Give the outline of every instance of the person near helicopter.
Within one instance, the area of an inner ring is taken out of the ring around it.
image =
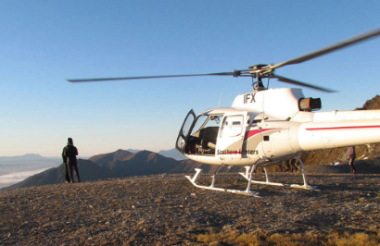
[[[65,167],[65,175],[66,183],[74,183],[74,180],[73,171],[75,171],[77,182],[80,182],[80,178],[78,169],[77,160],[76,156],[78,155],[78,151],[76,147],[73,145],[73,141],[72,138],[68,138],[68,142],[67,144],[63,149],[62,156]]]
[[[356,159],[356,155],[355,148],[354,146],[350,146],[347,151],[347,158],[349,162],[348,163],[350,167],[351,171],[350,173],[355,174],[356,172],[356,170],[354,166],[354,160]]]

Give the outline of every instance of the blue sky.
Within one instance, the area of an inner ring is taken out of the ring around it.
[[[173,0],[153,1],[99,1],[95,0],[67,1],[37,1],[0,1],[0,113],[0,156],[10,156],[36,153],[45,156],[59,156],[67,138],[72,136],[81,156],[87,157],[95,154],[130,148],[156,151],[174,148],[175,140],[184,117],[192,107],[196,113],[217,106],[222,92],[221,107],[229,107],[236,95],[251,92],[250,78],[211,77],[199,77],[73,84],[65,80],[75,78],[116,77],[223,72],[238,69],[245,69],[254,64],[277,63],[291,59],[380,27],[380,1],[317,1],[311,0],[281,1],[223,1],[184,1]],[[304,89],[305,97],[322,97],[323,111],[340,110],[350,110],[360,106],[380,92],[380,37],[378,37],[298,65],[287,66],[276,70],[277,74],[340,91],[333,94]],[[272,87],[288,86],[271,80]]]

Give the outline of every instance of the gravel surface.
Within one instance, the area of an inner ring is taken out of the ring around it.
[[[380,175],[320,174],[308,175],[309,184],[318,186],[320,192],[261,185],[252,185],[253,190],[259,191],[261,198],[197,189],[182,175],[161,175],[69,184],[50,185],[0,192],[0,245],[203,245],[198,239],[199,235],[219,232],[224,228],[228,227],[241,233],[248,233],[260,229],[268,234],[292,234],[313,232],[324,236],[333,230],[351,233],[362,232],[369,234],[378,232],[380,228],[380,190]],[[245,189],[247,182],[236,174],[223,174],[217,177],[216,186]],[[301,174],[277,173],[271,175],[273,181],[302,183]],[[210,177],[201,176],[200,183],[211,184]],[[256,174],[259,179],[264,180],[264,174]]]

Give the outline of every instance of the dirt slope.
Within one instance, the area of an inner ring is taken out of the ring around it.
[[[286,188],[253,185],[252,189],[259,191],[262,198],[196,189],[181,175],[161,175],[69,184],[48,185],[0,192],[0,245],[228,245],[246,245],[257,242],[261,245],[278,245],[289,239],[293,244],[286,245],[336,245],[332,239],[341,240],[355,233],[365,236],[364,245],[370,240],[378,244],[380,232],[379,175],[308,175],[309,183],[319,186],[320,192]],[[246,185],[244,180],[233,174],[222,174],[216,185],[244,189]],[[300,175],[287,174],[272,174],[273,180],[288,182],[301,182]],[[205,184],[210,184],[210,179],[203,178]],[[257,174],[260,179],[264,178],[263,174]]]

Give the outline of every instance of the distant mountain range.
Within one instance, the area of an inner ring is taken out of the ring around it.
[[[21,156],[14,156],[10,157],[8,156],[4,157],[0,157],[0,188],[8,186],[17,183],[34,174],[39,173],[44,170],[54,167],[58,167],[62,162],[61,158],[46,158],[36,154],[29,154]]]
[[[158,152],[158,154],[178,160],[184,160],[189,158],[186,157],[182,154],[176,149],[172,149],[170,150],[163,150]]]
[[[37,154],[28,154],[21,156],[0,156],[0,189],[17,183],[25,179],[30,176],[41,172],[45,170],[53,167],[57,167],[62,164],[61,157],[43,157]],[[167,151],[162,151],[162,155],[163,155],[169,158],[173,158],[179,160],[186,158],[175,149]],[[139,150],[133,149],[129,149],[126,151],[133,153],[141,152]],[[82,159],[88,159],[87,157]]]
[[[162,174],[166,173],[169,174],[194,172],[194,168],[201,168],[206,172],[212,173],[216,171],[217,166],[213,166],[207,165],[190,160],[174,160],[176,159],[166,157],[160,154],[145,150],[134,153],[124,150],[118,150],[111,153],[96,155],[86,160],[82,159],[78,159],[78,164],[80,176],[82,181],[89,181],[113,178],[119,178],[131,176]],[[57,167],[51,168],[28,178],[21,182],[4,188],[1,190],[7,190],[11,189],[35,186],[42,185],[62,183],[64,182],[64,170],[63,163]],[[220,171],[237,171],[242,169],[238,167],[230,169],[226,167]]]
[[[15,172],[31,171],[49,168],[59,166],[62,162],[61,157],[43,157],[37,154],[27,154],[20,156],[0,156],[0,176],[3,175]],[[157,153],[166,157],[171,158],[178,160],[188,159],[175,149],[170,150],[164,150]],[[133,149],[125,150],[131,153],[136,153],[142,151],[140,150]]]
[[[26,154],[22,156],[0,156],[0,163],[3,162],[15,161],[26,160],[36,160],[47,159],[37,154]]]
[[[195,168],[202,168],[203,172],[211,174],[215,172],[218,166],[199,163],[192,160],[177,160],[160,155],[160,154],[145,150],[134,153],[124,150],[118,150],[111,153],[96,155],[87,160],[83,159],[78,159],[79,170],[82,181],[92,181],[113,178],[120,178],[134,176],[164,174],[193,173]],[[54,167],[29,177],[22,181],[13,185],[0,189],[0,191],[42,185],[64,183],[64,170],[63,163],[57,167]],[[221,168],[220,172],[244,172],[244,167],[235,167],[229,168],[226,166]],[[270,166],[273,171],[285,170],[278,165]],[[379,155],[379,150],[375,148],[372,154],[377,154],[372,158],[377,159]],[[370,164],[373,162],[368,160]],[[323,158],[324,154],[320,156]],[[349,167],[345,165],[344,167]]]
[[[116,178],[141,175],[184,173],[194,172],[194,168],[202,168],[205,173],[214,173],[217,168],[217,166],[203,164],[187,159],[175,149],[156,153],[144,150],[144,151],[131,149],[127,150],[118,150],[112,153],[97,155],[92,157],[87,160],[81,159],[78,160],[80,173],[82,181],[87,181],[111,178]],[[14,157],[0,157],[0,177],[5,169],[9,174],[9,166],[14,171],[23,171],[28,167],[32,166],[36,169],[51,168],[47,170],[30,177],[23,181],[2,189],[10,189],[34,186],[39,185],[60,183],[64,182],[64,170],[61,158],[45,158],[35,154],[29,154],[24,156]],[[346,163],[345,153],[346,148],[331,149],[312,151],[301,154],[299,157],[306,165],[311,164],[330,165],[337,162]],[[380,144],[357,146],[357,160],[364,160],[370,164],[373,163],[377,167],[380,162]],[[380,96],[377,96],[367,101],[360,110],[375,109],[380,109]],[[223,167],[219,172],[231,172],[244,171],[243,167],[234,167],[230,169]],[[275,165],[268,168],[272,171],[286,171],[288,167],[283,165]]]
[[[183,160],[188,159],[188,158],[181,154],[178,150],[174,148],[175,149],[167,150],[162,150],[158,152],[157,153],[161,155],[166,157],[175,159],[176,160]],[[139,152],[142,150],[131,149],[127,149],[128,152],[135,153]]]
[[[28,154],[21,156],[14,156],[10,157],[8,156],[0,157],[0,176],[3,175],[15,172],[30,171],[44,169],[48,168],[55,167],[62,163],[61,158],[48,158],[35,154]]]

